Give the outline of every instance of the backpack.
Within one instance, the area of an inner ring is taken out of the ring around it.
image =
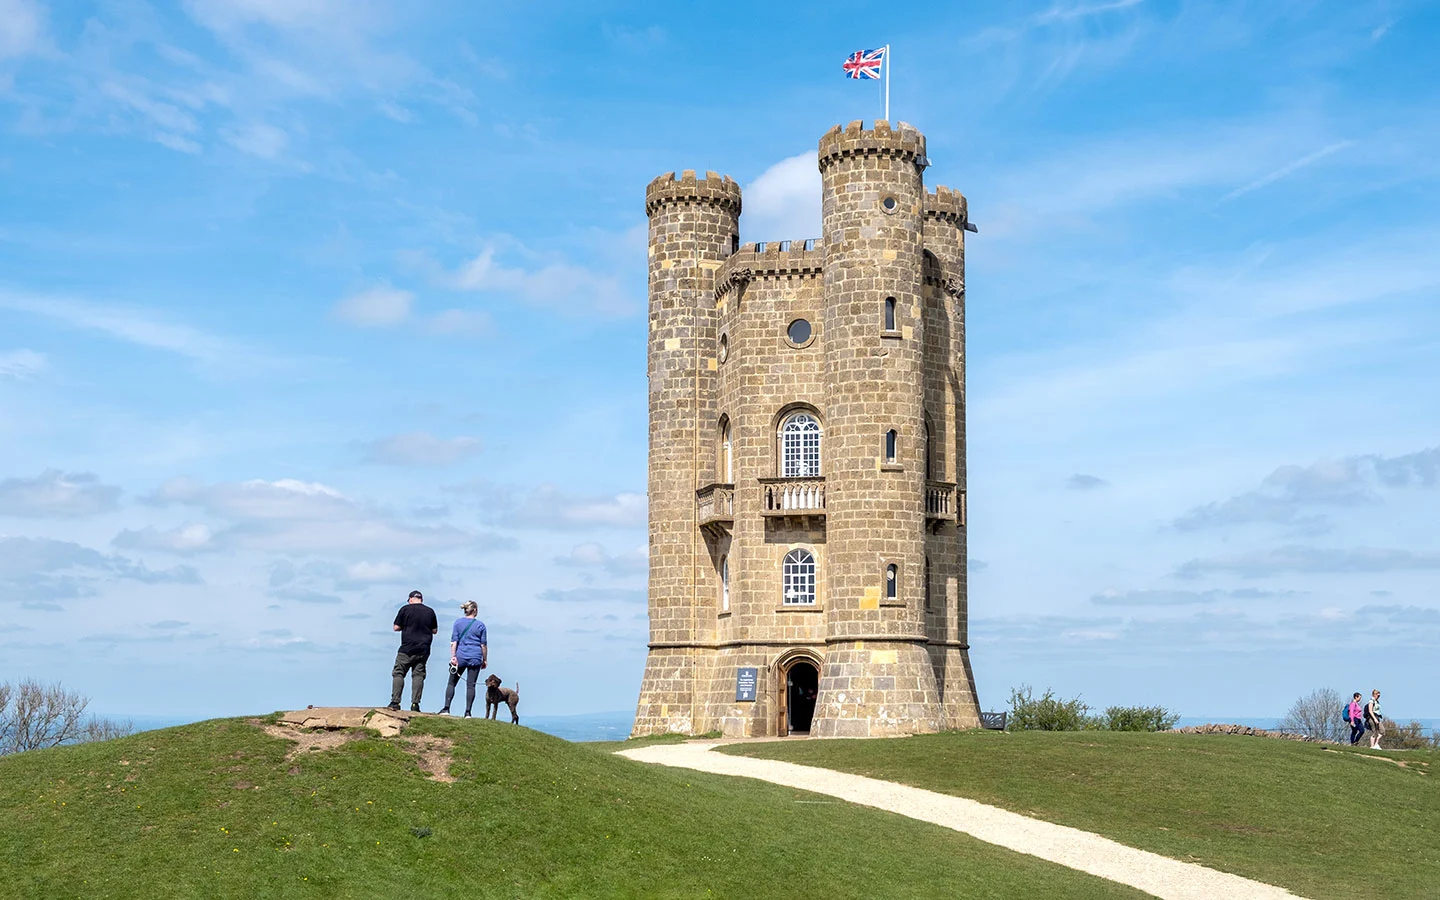
[[[1349,704],[1347,703],[1342,707],[1341,716],[1342,720],[1348,725],[1352,725],[1353,721],[1350,715],[1349,708]]]

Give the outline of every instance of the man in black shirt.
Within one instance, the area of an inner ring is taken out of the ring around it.
[[[411,710],[419,713],[428,657],[430,653],[432,638],[438,631],[438,621],[434,611],[423,603],[423,596],[420,591],[411,591],[407,604],[398,611],[393,624],[393,630],[401,633],[401,642],[392,673],[392,696],[388,709],[399,710],[406,671],[413,671],[411,683]]]

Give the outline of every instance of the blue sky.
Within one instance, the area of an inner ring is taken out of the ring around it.
[[[1190,715],[1275,716],[1312,687],[1382,688],[1395,715],[1440,716],[1440,254],[1439,9],[1422,3],[1179,3],[1156,0],[974,4],[750,4],[666,9],[640,4],[187,0],[177,4],[0,0],[0,582],[1,677],[60,678],[110,712],[187,716],[383,701],[394,642],[389,619],[410,588],[421,587],[447,622],[465,598],[480,603],[501,677],[520,682],[534,714],[630,708],[643,666],[645,537],[644,184],[669,169],[719,169],[745,185],[745,240],[818,235],[817,138],[833,124],[880,115],[878,90],[840,77],[845,54],[889,42],[893,48],[892,113],[928,134],[931,182],[962,189],[981,232],[968,243],[971,639],[982,705],[1002,708],[1012,685],[1050,686],[1096,703],[1162,703]]]

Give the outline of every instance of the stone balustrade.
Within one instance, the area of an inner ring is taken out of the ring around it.
[[[927,481],[925,487],[925,508],[927,520],[957,522],[958,502],[955,483]]]
[[[761,508],[763,516],[814,515],[824,516],[825,512],[825,481],[823,477],[806,478],[773,478],[761,479]]]
[[[698,521],[701,527],[719,526],[728,528],[734,522],[734,484],[715,483],[700,489],[697,493]]]

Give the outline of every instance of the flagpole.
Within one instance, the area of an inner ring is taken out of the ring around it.
[[[891,55],[890,45],[885,46],[884,70],[885,74],[884,95],[884,118],[888,123],[890,118],[889,110],[890,82]]]

